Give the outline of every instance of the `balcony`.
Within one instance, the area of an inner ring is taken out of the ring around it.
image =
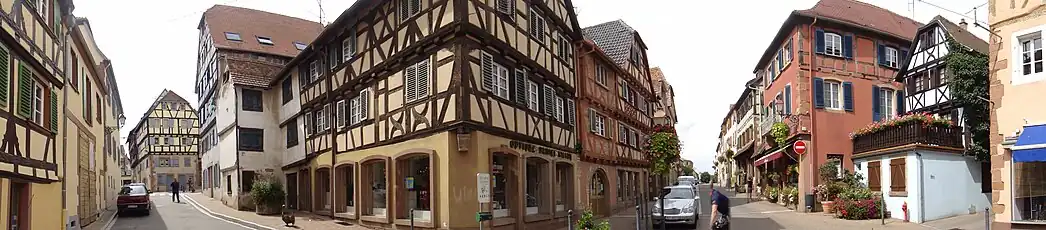
[[[914,144],[921,144],[931,146],[947,147],[963,149],[963,132],[961,127],[952,125],[944,126],[928,125],[918,122],[911,122],[867,133],[856,135],[853,139],[853,153],[857,154],[877,150]]]

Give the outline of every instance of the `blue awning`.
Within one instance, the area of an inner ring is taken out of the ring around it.
[[[1025,126],[1022,131],[1015,144],[1012,148],[1013,160],[1016,162],[1046,162],[1046,124],[1042,125]]]

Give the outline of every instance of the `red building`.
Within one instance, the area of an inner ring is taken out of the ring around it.
[[[873,5],[852,0],[822,0],[810,9],[793,11],[783,24],[753,70],[758,80],[757,87],[761,92],[763,103],[755,106],[762,108],[761,127],[769,127],[776,122],[783,122],[789,126],[788,140],[779,146],[771,140],[752,156],[755,168],[767,168],[766,164],[775,164],[782,161],[792,165],[798,160],[798,181],[785,181],[798,184],[800,198],[805,196],[819,181],[817,169],[829,159],[839,159],[843,168],[853,172],[852,149],[849,133],[876,120],[889,118],[897,115],[905,94],[903,85],[894,81],[899,66],[903,66],[909,45],[921,23]],[[803,154],[796,154],[791,147],[796,141],[807,141],[807,151]],[[762,128],[764,137],[772,135],[769,128]],[[778,172],[783,174],[787,168],[777,167]]]
[[[582,152],[577,174],[581,185],[587,186],[588,191],[580,193],[579,199],[598,215],[608,215],[614,210],[633,207],[642,196],[642,185],[647,183],[647,161],[643,149],[652,126],[652,112],[655,97],[652,92],[646,55],[646,47],[638,33],[620,19],[582,29],[586,40],[581,43],[578,49],[577,111],[579,122],[578,131]]]

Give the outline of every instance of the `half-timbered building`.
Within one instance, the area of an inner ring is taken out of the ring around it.
[[[196,111],[185,99],[173,92],[165,89],[150,106],[136,126],[130,131],[127,140],[131,165],[134,169],[139,182],[144,183],[153,191],[169,191],[169,184],[176,180],[183,184],[187,184],[189,180],[197,181],[195,167],[199,162],[197,147],[199,127]]]
[[[582,127],[578,129],[581,150],[579,168],[580,184],[592,186],[593,192],[580,193],[580,201],[586,203],[589,210],[593,210],[598,215],[610,215],[617,209],[632,208],[641,200],[640,192],[647,179],[646,167],[648,163],[646,155],[642,150],[653,125],[652,114],[655,96],[652,91],[645,45],[637,32],[620,19],[584,28],[583,33],[586,40],[578,47],[578,90],[577,113]]]
[[[650,72],[653,91],[657,98],[657,102],[654,106],[654,124],[669,125],[674,126],[678,121],[674,99],[675,94],[672,85],[667,80],[661,68],[657,67],[650,68]]]
[[[277,72],[312,41],[322,28],[320,24],[313,21],[245,8],[222,5],[215,5],[205,11],[198,26],[199,34],[196,87],[195,91],[200,107],[199,116],[202,124],[200,149],[202,165],[203,193],[235,208],[253,208],[252,202],[240,202],[240,196],[249,192],[256,176],[275,173],[280,169],[283,155],[288,154],[281,145],[276,145],[280,133],[279,124],[298,116],[278,117],[275,111],[286,111],[281,105],[287,104],[276,90],[281,88],[270,87],[270,82],[274,81]]]
[[[578,146],[576,136],[574,43],[582,38],[570,0],[531,1],[517,0],[360,0],[353,4],[282,70],[273,85],[291,82],[298,99],[299,105],[304,123],[285,122],[280,125],[284,130],[303,128],[305,155],[283,166],[292,205],[299,209],[352,220],[365,225],[391,227],[411,224],[424,229],[476,228],[475,211],[491,211],[494,219],[483,224],[518,229],[552,225],[565,226],[566,212],[574,207],[576,165]],[[490,185],[477,186],[477,175],[489,179]],[[486,195],[481,202],[476,198],[477,191]]]
[[[0,74],[5,77],[0,78],[0,120],[3,124],[3,139],[0,145],[0,195],[0,209],[4,210],[0,220],[0,225],[8,229],[63,229],[66,223],[77,223],[62,216],[63,201],[54,197],[61,197],[62,191],[60,158],[61,144],[57,141],[63,136],[63,130],[59,123],[60,114],[58,110],[64,101],[60,92],[66,84],[65,72],[68,59],[64,58],[68,44],[63,38],[68,32],[73,4],[69,0],[39,1],[1,0],[0,7]]]

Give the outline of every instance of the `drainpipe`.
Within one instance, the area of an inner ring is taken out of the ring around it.
[[[918,215],[920,223],[925,221],[924,217],[925,215],[925,197],[921,194],[925,194],[924,186],[925,182],[924,173],[924,168],[923,157],[921,153],[915,151],[916,158],[917,158],[919,181],[919,194],[915,194],[919,197],[918,202],[919,205],[918,210]]]
[[[810,117],[810,136],[811,144],[814,149],[810,157],[811,162],[808,177],[809,177],[811,182],[809,185],[813,186],[819,182],[817,176],[812,176],[818,174],[815,170],[818,170],[817,163],[818,157],[816,153],[818,151],[817,146],[817,142],[815,141],[815,130],[817,130],[817,126],[815,120],[816,112],[814,111],[815,107],[811,105],[808,113]],[[813,104],[816,94],[813,90],[813,79],[817,65],[815,61],[816,55],[816,31],[815,26],[818,20],[818,16],[814,16],[809,28],[809,33],[813,39],[810,39],[811,48],[809,53],[810,57],[810,63],[809,74],[811,86],[809,95],[811,99],[809,103]],[[800,118],[798,128],[802,130],[802,121]],[[800,156],[799,158],[801,162],[802,157]],[[807,190],[801,189],[805,192]],[[801,168],[801,163],[800,164],[800,170]]]
[[[235,170],[237,181],[237,187],[239,188],[235,195],[239,196],[243,192],[242,183],[242,170],[240,162],[240,152],[238,148],[239,132],[240,126],[238,122],[239,114],[241,105],[240,104],[240,99],[241,95],[239,90],[233,83],[234,97],[234,120],[233,125],[235,126],[234,135],[235,135],[233,139],[237,141],[236,145],[237,147],[235,151]],[[237,199],[237,209],[239,206],[239,199]]]
[[[63,211],[62,219],[67,220],[62,225],[69,225],[68,215],[67,192],[67,169],[68,151],[66,147],[68,140],[68,134],[67,130],[69,113],[67,111],[68,85],[62,89],[63,98],[62,100],[63,106],[61,106],[63,115],[62,118],[62,165],[61,169],[62,178],[61,182],[62,188],[61,192],[62,196],[61,203]],[[66,79],[68,79],[68,69],[71,64],[71,60],[70,51],[68,45],[70,31],[71,29],[70,20],[75,19],[70,15],[66,15],[63,21],[64,30],[62,35],[63,67],[62,76]]]
[[[338,125],[331,125],[331,121],[336,119],[333,115],[332,111],[336,111],[335,97],[331,95],[334,91],[333,84],[331,78],[335,77],[335,72],[330,71],[330,67],[326,67],[330,75],[324,80],[328,87],[328,91],[325,96],[325,100],[332,109],[328,111],[324,111],[325,115],[327,118],[326,126],[332,126],[328,130],[330,133],[331,151],[331,164],[328,170],[328,182],[327,180],[328,188],[328,200],[330,207],[329,217],[333,219],[335,218],[336,203],[335,199],[334,184],[336,174],[334,168],[336,162],[337,146],[337,133]],[[320,51],[323,53],[323,57],[327,57],[327,53]],[[334,65],[334,63],[330,63],[329,65]],[[411,218],[413,222],[413,217],[411,214]],[[342,123],[346,121],[338,121]],[[395,162],[390,163],[395,165]]]

